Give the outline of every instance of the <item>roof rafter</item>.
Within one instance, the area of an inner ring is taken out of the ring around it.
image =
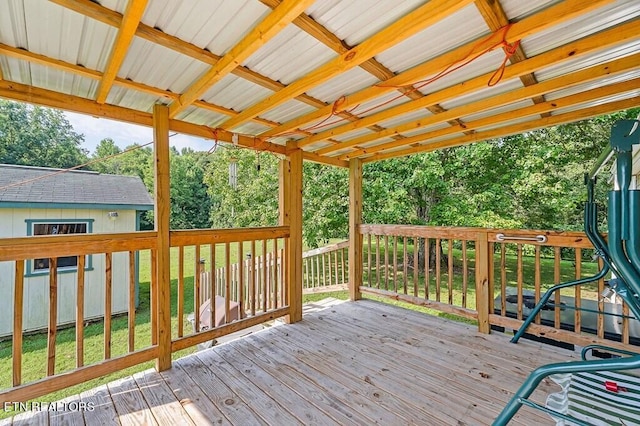
[[[535,115],[552,112],[552,111],[577,105],[637,89],[640,84],[640,77],[583,92],[513,110],[506,114],[497,114],[465,123],[465,129],[479,129],[506,122]],[[372,147],[371,149],[363,149],[338,157],[340,160],[345,160],[402,146],[409,146],[413,143],[434,139],[453,134],[460,133],[461,129],[449,127],[405,138],[403,145],[393,142]]]
[[[121,25],[118,31],[114,45],[112,47],[103,76],[98,86],[96,97],[96,101],[101,104],[105,102],[117,74],[125,58],[130,45],[133,40],[137,28],[140,22],[146,8],[148,0],[129,0],[124,13]]]
[[[504,137],[515,134],[586,119],[634,107],[640,103],[640,95],[632,98],[606,103],[572,112],[544,117],[537,120],[520,123],[496,129],[474,133],[474,134],[418,146],[393,152],[378,154],[363,159],[363,163],[378,161],[425,152],[462,145],[475,142],[479,142],[491,139]]]
[[[4,80],[0,82],[0,97],[84,114],[152,127],[152,114],[132,109],[106,104],[98,104],[94,101],[84,98]],[[233,133],[218,129],[213,129],[207,126],[198,125],[177,120],[170,120],[170,129],[177,132],[208,139],[217,138],[218,141],[232,143]],[[239,145],[258,150],[265,150],[281,154],[285,154],[285,147],[247,136],[239,135],[238,140]]]
[[[494,32],[510,23],[510,22],[499,0],[476,0],[475,4],[480,13],[490,29]],[[509,59],[510,63],[516,63],[528,59],[521,45],[518,45],[517,49]],[[532,85],[537,83],[537,79],[533,73],[520,76],[521,82],[526,86]],[[532,98],[533,103],[544,102],[544,97],[542,96]]]
[[[136,36],[161,46],[210,65],[215,65],[221,57],[153,27],[140,23],[136,31]],[[118,28],[122,22],[122,15],[116,12],[89,0],[49,0],[49,1],[103,23]],[[286,85],[262,75],[243,66],[238,66],[232,71],[234,75],[273,91],[281,90]],[[328,105],[322,101],[305,94],[300,94],[295,99],[313,107],[320,108]]]
[[[368,143],[392,134],[415,130],[444,122],[447,118],[457,118],[496,108],[516,102],[524,98],[530,98],[592,81],[604,76],[610,76],[640,67],[640,53],[600,64],[538,83],[534,85],[524,87],[504,93],[486,98],[455,108],[441,114],[402,124],[379,133],[355,138],[317,151],[318,154],[323,155],[336,150],[356,146],[361,144]],[[392,144],[398,146],[410,143],[416,136],[384,144],[384,148],[390,148]],[[464,131],[464,127],[457,130]]]
[[[381,84],[375,85],[352,94],[346,97],[341,105],[342,109],[346,110],[392,91],[397,87],[415,83],[427,76],[441,71],[451,64],[456,63],[466,58],[470,50],[488,48],[495,43],[485,38],[484,43],[475,40],[414,67],[397,75]],[[598,8],[614,0],[595,0],[587,2],[580,0],[567,0],[552,6],[513,24],[505,36],[506,41],[512,43],[530,35]],[[308,123],[328,116],[332,114],[333,104],[287,122],[274,129],[264,132],[259,136],[270,137],[291,130]]]
[[[569,44],[561,46],[525,60],[506,67],[503,76],[504,81],[534,72],[544,67],[552,66],[568,59],[577,57],[603,48],[612,44],[617,44],[626,39],[635,37],[640,29],[640,21],[633,21],[616,28],[610,29],[584,38]],[[429,94],[419,100],[404,103],[364,118],[359,121],[346,124],[312,136],[299,141],[299,145],[304,146],[327,137],[332,137],[367,126],[369,122],[381,122],[422,108],[428,104],[433,104],[474,92],[485,87],[494,72],[490,72],[458,84],[451,86]],[[327,153],[332,151],[331,147],[319,153]],[[336,149],[346,147],[335,145]],[[615,34],[621,38],[611,37]]]
[[[316,0],[285,0],[234,46],[208,71],[198,80],[193,83],[178,99],[169,105],[169,114],[172,118],[181,112],[213,85],[231,72],[240,65],[251,55],[270,40],[288,25],[310,5]]]
[[[103,74],[99,71],[90,69],[82,66],[69,63],[25,50],[16,48],[0,43],[0,54],[8,56],[60,70],[96,80],[100,80]],[[177,99],[179,94],[147,85],[127,79],[116,77],[113,84],[129,89],[172,100]],[[207,110],[231,116],[238,114],[238,112],[228,108],[202,101],[195,101],[194,105]],[[269,127],[275,127],[279,124],[262,118],[255,118],[254,121]]]
[[[263,112],[276,107],[302,93],[310,88],[328,80],[339,73],[357,66],[370,58],[416,33],[454,12],[469,4],[473,0],[432,0],[396,21],[357,46],[309,73],[281,90],[248,108],[239,115],[226,121],[220,127],[226,129],[231,129],[256,116]]]

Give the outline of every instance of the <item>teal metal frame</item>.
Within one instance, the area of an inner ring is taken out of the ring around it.
[[[586,233],[606,265],[596,276],[558,285],[555,289],[592,281],[607,269],[611,269],[617,277],[609,281],[609,287],[622,297],[635,317],[640,319],[640,224],[633,220],[640,210],[640,191],[630,190],[632,159],[632,146],[640,142],[640,131],[634,132],[634,128],[640,121],[634,120],[621,120],[614,124],[611,133],[610,148],[615,154],[617,162],[616,176],[619,188],[609,193],[608,217],[609,241],[608,247],[597,230],[597,208],[594,201],[593,188],[595,176],[608,155],[601,155],[587,180],[588,200],[585,209],[585,227]],[[591,345],[584,348],[581,354],[582,361],[563,362],[542,366],[533,371],[511,399],[493,423],[494,426],[507,425],[522,405],[526,405],[580,425],[587,425],[587,423],[566,415],[554,411],[528,400],[532,393],[544,378],[554,374],[606,371],[614,371],[640,369],[640,354],[599,345]],[[616,354],[629,356],[606,359],[586,360],[587,351],[599,349]],[[514,338],[516,342],[544,304],[544,297],[534,309]]]

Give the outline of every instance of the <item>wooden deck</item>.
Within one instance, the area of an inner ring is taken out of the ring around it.
[[[340,303],[320,311],[308,312],[301,323],[273,327],[178,360],[172,369],[159,374],[151,370],[109,384],[66,400],[74,403],[83,402],[96,404],[93,411],[80,411],[23,413],[13,418],[13,424],[168,425],[196,424],[277,425],[302,424],[414,424],[489,425],[530,371],[540,364],[577,358],[575,353],[524,340],[517,345],[509,344],[507,336],[497,333],[481,336],[474,327],[376,302],[363,300],[355,303]],[[513,424],[555,424],[546,414],[523,408]],[[542,402],[548,393],[559,390],[555,385],[544,383],[534,398]]]

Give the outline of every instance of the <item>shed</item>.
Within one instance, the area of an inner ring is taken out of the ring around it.
[[[130,232],[139,230],[140,216],[144,211],[153,209],[153,201],[140,178],[136,176],[111,175],[88,171],[69,171],[47,168],[0,164],[0,238],[12,238],[45,235],[108,233]],[[48,320],[49,259],[29,259],[25,266],[25,278],[24,331],[30,331],[45,328]],[[57,257],[59,295],[58,300],[58,325],[75,322],[77,262],[77,257]],[[87,255],[85,261],[85,273],[87,284],[85,291],[85,319],[104,316],[105,255]],[[126,312],[128,307],[128,290],[129,262],[121,253],[113,255],[112,269],[113,313]],[[2,303],[7,305],[0,310],[0,336],[11,335],[13,321],[12,298],[7,294]],[[15,272],[9,263],[1,263],[0,268],[0,287],[12,290]]]

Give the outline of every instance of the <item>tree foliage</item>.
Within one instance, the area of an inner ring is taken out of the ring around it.
[[[87,161],[87,152],[80,147],[84,140],[82,135],[76,133],[61,111],[8,101],[0,100],[0,163],[59,168],[68,168],[82,164]]]

